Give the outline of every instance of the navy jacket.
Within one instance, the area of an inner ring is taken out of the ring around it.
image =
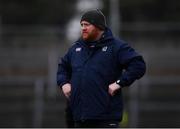
[[[64,83],[69,83],[72,85],[72,89],[70,99],[70,106],[72,110],[75,121],[79,121],[89,119],[114,120],[121,120],[122,116],[123,103],[122,101],[121,88],[114,96],[108,95],[108,86],[112,83],[119,79],[120,81],[120,85],[123,87],[131,85],[135,80],[140,78],[144,75],[146,67],[145,68],[145,63],[141,55],[140,55],[132,48],[128,44],[114,38],[109,28],[105,32],[102,36],[101,39],[95,42],[91,42],[87,43],[80,39],[71,47],[67,53],[61,60],[58,65],[57,78],[57,84],[61,87]]]

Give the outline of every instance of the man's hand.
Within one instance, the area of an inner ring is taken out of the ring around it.
[[[115,83],[113,83],[109,85],[109,90],[108,91],[111,96],[113,96],[117,90],[121,88],[121,86]]]
[[[62,86],[62,90],[64,94],[66,97],[67,98],[69,99],[71,92],[71,84],[69,83],[67,83]]]

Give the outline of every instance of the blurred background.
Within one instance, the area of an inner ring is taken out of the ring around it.
[[[125,108],[123,120],[120,127],[180,127],[180,0],[1,0],[0,3],[0,127],[66,127],[65,120],[65,99],[61,92],[56,85],[56,74],[58,61],[72,44],[79,36],[79,21],[83,11],[93,8],[100,8],[107,17],[107,22],[116,37],[120,37],[127,42],[143,55],[147,65],[147,70],[146,74],[142,79],[135,82],[131,87],[123,89],[124,93]]]

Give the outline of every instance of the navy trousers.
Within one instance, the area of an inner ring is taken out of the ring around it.
[[[75,127],[78,128],[119,128],[119,121],[109,120],[83,120],[85,121],[81,121],[75,122]]]

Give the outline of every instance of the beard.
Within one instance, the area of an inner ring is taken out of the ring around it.
[[[84,41],[90,41],[88,42],[92,41],[95,41],[97,37],[98,36],[94,33],[82,32],[81,36]]]

